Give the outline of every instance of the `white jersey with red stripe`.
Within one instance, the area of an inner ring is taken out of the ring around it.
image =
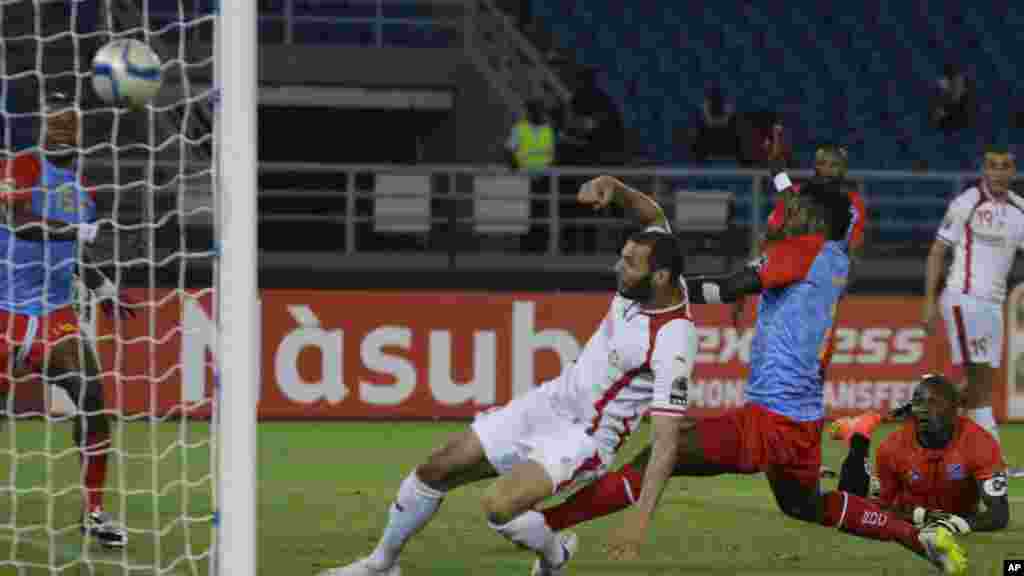
[[[951,202],[944,219],[937,233],[937,238],[954,248],[954,257],[947,279],[947,288],[981,299],[999,303],[1005,301],[1007,280],[1017,250],[1024,249],[1024,200],[1010,190],[1005,197],[995,197],[983,182],[966,190]]]
[[[635,429],[644,413],[649,409],[652,414],[683,415],[687,407],[686,389],[693,370],[697,347],[697,337],[684,287],[684,301],[675,306],[659,310],[645,310],[637,303],[617,295],[613,299],[605,317],[574,363],[568,366],[559,378],[547,382],[544,386],[556,409],[584,422],[588,433],[604,447],[615,452]]]

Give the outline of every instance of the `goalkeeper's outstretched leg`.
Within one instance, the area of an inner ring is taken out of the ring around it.
[[[681,427],[673,476],[717,475],[723,473],[752,474],[765,471],[780,509],[787,516],[870,539],[895,542],[928,560],[947,574],[966,574],[967,558],[951,531],[940,523],[919,528],[869,499],[842,491],[818,493],[821,422],[796,422],[754,404],[749,404],[718,417],[688,422]],[[549,528],[557,530],[628,508],[640,499],[650,452],[645,451],[620,470],[605,475],[561,504],[542,511]]]
[[[111,435],[109,418],[105,410],[102,383],[95,354],[89,342],[76,335],[64,338],[50,349],[44,381],[58,386],[65,390],[78,409],[72,424],[72,432],[75,444],[80,449],[83,481],[83,497],[82,530],[89,534],[105,547],[122,548],[127,544],[127,534],[125,529],[114,522],[103,506],[104,489],[107,470],[107,457],[111,447]]]

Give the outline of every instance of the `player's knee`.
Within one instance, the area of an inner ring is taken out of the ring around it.
[[[506,498],[503,498],[492,485],[484,494],[481,499],[481,505],[484,513],[488,521],[494,525],[505,525],[512,521],[515,517],[519,515],[520,511],[516,510],[513,502]]]
[[[447,488],[447,483],[452,474],[451,458],[452,452],[457,448],[450,443],[436,449],[431,453],[427,460],[417,467],[416,472],[418,479],[432,489],[445,491]]]

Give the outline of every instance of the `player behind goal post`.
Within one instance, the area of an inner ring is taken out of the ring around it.
[[[72,421],[74,442],[80,449],[84,477],[82,529],[107,547],[124,547],[128,533],[103,510],[103,497],[110,440],[110,426],[105,407],[96,354],[87,338],[82,338],[74,303],[75,272],[80,255],[89,253],[87,247],[97,236],[95,197],[92,190],[79,179],[76,164],[78,156],[79,113],[72,98],[63,92],[50,92],[45,99],[45,139],[40,152],[25,152],[0,163],[0,200],[6,217],[0,225],[0,330],[0,388],[14,395],[18,386],[39,375],[47,389],[51,384],[62,388],[78,408]],[[130,302],[119,298],[117,289],[97,268],[84,261],[80,266],[85,284],[104,300],[103,306],[108,315],[135,316]]]

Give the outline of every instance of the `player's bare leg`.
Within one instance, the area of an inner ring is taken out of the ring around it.
[[[103,510],[103,498],[107,467],[107,455],[111,448],[109,419],[105,412],[102,387],[97,360],[91,346],[77,337],[65,337],[49,351],[47,380],[64,389],[79,410],[73,422],[73,436],[75,443],[81,450],[81,463],[84,473],[83,514],[83,531],[89,533],[102,545],[113,548],[123,548],[127,542],[127,531],[112,521],[111,516]]]
[[[501,535],[518,545],[536,552],[539,557],[533,568],[533,575],[552,576],[561,574],[562,569],[575,552],[577,544],[575,534],[558,535],[547,524],[543,515],[531,508],[555,493],[556,487],[552,478],[539,462],[529,461],[518,465],[491,485],[483,496],[482,505],[490,526]]]
[[[644,470],[651,456],[652,448],[648,446],[620,469],[606,474],[574,494],[562,504],[541,511],[548,525],[553,531],[559,531],[595,518],[606,516],[622,510],[632,505],[641,494]],[[686,419],[681,428],[678,460],[672,476],[713,476],[728,473],[727,469],[708,462],[704,458],[699,434],[695,420]]]
[[[377,546],[371,555],[346,566],[321,572],[321,576],[397,576],[401,573],[396,560],[406,542],[422,529],[438,510],[447,492],[458,487],[487,478],[496,477],[497,473],[487,459],[482,444],[474,431],[466,430],[456,434],[442,446],[431,453],[426,460],[410,473],[402,482],[397,495],[389,510],[388,523]]]
[[[992,389],[998,371],[988,364],[976,363],[965,363],[965,370],[967,382],[965,400],[966,416],[993,435],[999,441],[998,426],[994,417],[992,406]]]
[[[784,514],[793,518],[828,527],[836,527],[842,531],[865,538],[882,541],[894,541],[928,560],[946,574],[957,575],[966,574],[967,566],[966,554],[946,528],[939,525],[920,529],[868,499],[842,491],[832,491],[822,494],[814,487],[809,487],[779,469],[767,471],[766,475],[778,505]]]

